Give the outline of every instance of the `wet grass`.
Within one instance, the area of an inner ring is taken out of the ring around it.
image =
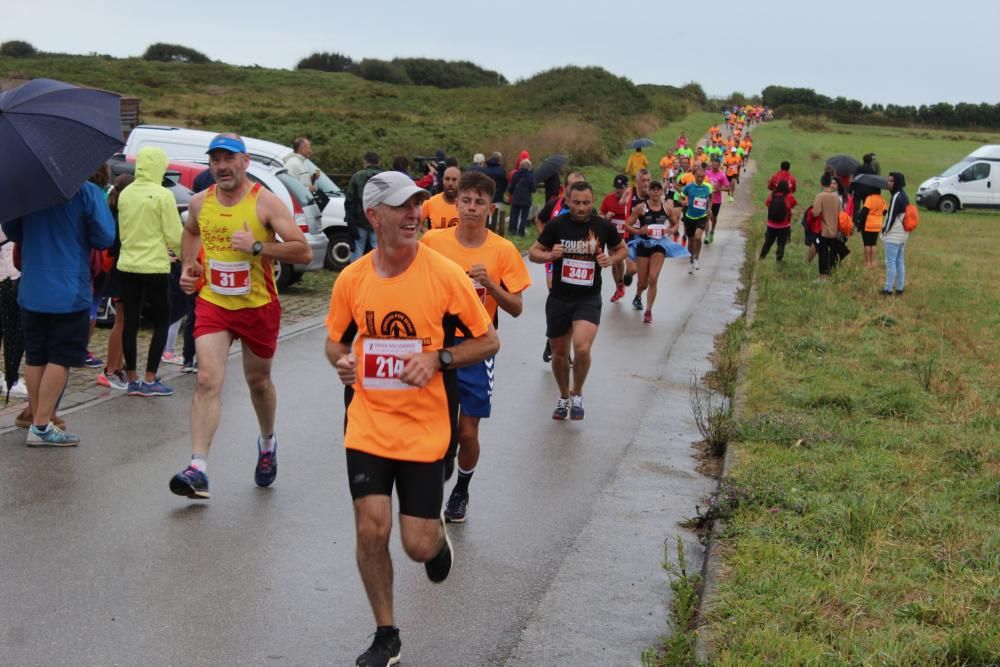
[[[747,332],[746,404],[739,417],[731,476],[711,511],[727,520],[721,590],[705,620],[711,633],[711,664],[1000,665],[1000,394],[1000,311],[999,270],[1000,214],[965,212],[952,216],[921,211],[921,224],[906,246],[907,295],[890,299],[879,295],[885,269],[865,270],[859,239],[851,239],[852,254],[829,284],[816,284],[816,264],[805,265],[801,228],[796,224],[783,267],[776,267],[773,255],[755,267],[758,304],[755,320]],[[825,154],[876,151],[884,171],[904,171],[912,197],[920,181],[950,165],[978,146],[977,136],[954,140],[937,133],[834,126],[830,131],[795,131],[779,121],[754,131],[760,177],[754,182],[755,201],[763,202],[767,177],[787,158],[799,180],[799,201],[811,202]],[[747,258],[755,258],[763,238],[763,215],[753,217]]]

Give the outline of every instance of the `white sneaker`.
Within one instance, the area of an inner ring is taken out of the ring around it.
[[[15,397],[26,398],[28,395],[28,391],[26,386],[23,380],[19,378],[17,382],[11,387],[10,392],[10,396]]]
[[[695,259],[694,262],[694,269],[696,270],[700,270],[700,263],[699,259]]]
[[[692,276],[694,272],[694,261],[692,260],[689,264],[689,268],[687,273]]]

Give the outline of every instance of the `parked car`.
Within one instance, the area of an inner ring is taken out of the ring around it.
[[[282,180],[302,209],[311,233],[323,233],[330,241],[330,247],[325,248],[323,255],[327,268],[339,270],[349,264],[351,240],[344,215],[344,194],[325,173],[317,168],[320,177],[314,182],[317,192],[313,194],[295,178],[285,172],[287,177]],[[197,156],[204,158],[204,154],[211,140],[217,133],[208,131],[168,126],[141,125],[132,130],[125,147],[125,153],[133,154],[146,145],[160,146],[171,158],[188,159]],[[273,142],[243,136],[251,161],[279,171],[285,167],[285,162],[294,152],[290,147]]]
[[[302,230],[313,253],[313,260],[308,264],[299,264],[275,263],[275,278],[278,289],[282,290],[299,281],[305,272],[323,269],[328,242],[327,237],[321,232],[315,232],[310,229],[306,216],[297,200],[285,185],[288,180],[294,180],[284,169],[272,168],[256,163],[251,162],[247,171],[247,176],[251,181],[259,183],[271,191],[289,208],[298,226]],[[182,186],[192,188],[196,177],[208,167],[208,156],[203,154],[186,160],[172,160],[168,165],[168,174],[177,179]],[[134,162],[134,154],[112,158],[121,161]]]
[[[186,213],[191,198],[194,194],[189,184],[185,185],[182,181],[182,174],[168,165],[162,183],[173,195],[177,204],[178,211],[182,219],[186,219]],[[111,173],[111,180],[122,174],[129,174],[134,176],[135,169],[134,156],[129,160],[123,155],[115,155],[108,159],[107,165]]]
[[[986,145],[974,151],[961,161],[952,166],[939,175],[924,181],[919,187],[916,193],[916,203],[929,209],[952,213],[964,208],[1000,208],[1000,145]],[[998,182],[998,188],[992,187],[993,180]]]

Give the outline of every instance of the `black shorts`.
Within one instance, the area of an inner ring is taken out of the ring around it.
[[[42,313],[21,309],[21,319],[24,336],[25,360],[26,364],[32,366],[43,366],[50,363],[65,367],[81,367],[87,354],[90,322],[89,308],[71,313]]]
[[[635,253],[637,258],[648,258],[657,253],[661,254],[665,256],[666,252],[662,246],[658,246],[645,247],[638,243],[635,248]]]
[[[697,229],[705,230],[707,221],[708,220],[707,216],[696,220],[684,216],[683,220],[685,233],[688,238],[694,238]]]
[[[716,203],[711,203],[711,213],[713,218],[717,218],[719,211],[721,207],[721,202]]]
[[[738,171],[735,175],[729,176],[728,175],[728,179],[732,182],[739,183],[739,173]]]
[[[429,463],[390,459],[347,448],[346,452],[347,470],[351,495],[353,500],[370,495],[381,495],[390,496],[395,482],[400,514],[419,518],[438,519],[442,510],[445,468],[443,460]]]
[[[879,232],[875,232],[861,231],[863,243],[864,247],[869,247],[876,246],[879,234]]]
[[[602,303],[600,295],[597,294],[580,299],[566,300],[554,297],[550,294],[547,299],[545,309],[547,326],[546,336],[550,338],[558,338],[568,333],[571,329],[574,321],[582,320],[590,322],[596,325],[600,325]]]

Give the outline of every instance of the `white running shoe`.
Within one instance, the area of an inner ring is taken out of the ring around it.
[[[700,263],[699,259],[695,259],[694,262],[694,269],[696,270],[700,270]]]
[[[15,397],[26,398],[28,395],[28,391],[23,379],[19,378],[15,384],[10,388],[10,396]]]

